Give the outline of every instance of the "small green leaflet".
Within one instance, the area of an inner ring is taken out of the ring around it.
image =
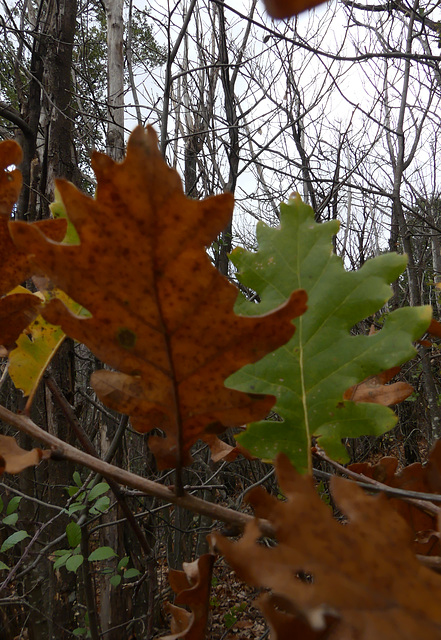
[[[128,580],[129,579],[136,577],[140,575],[140,571],[135,568],[128,568],[124,573],[124,579]]]
[[[103,494],[109,490],[109,486],[106,482],[101,482],[92,487],[88,495],[88,501],[92,501]]]
[[[106,546],[98,547],[98,548],[90,554],[88,558],[89,562],[106,560],[117,555],[114,550],[110,547]]]
[[[122,576],[120,575],[113,575],[110,579],[110,584],[114,587],[118,587],[122,580]]]
[[[27,538],[31,536],[24,530],[20,530],[12,534],[8,537],[6,539],[3,543],[0,548],[0,553],[6,552],[12,548],[17,544]]]
[[[267,313],[285,301],[294,289],[305,289],[308,294],[308,311],[296,321],[296,333],[288,343],[253,365],[248,365],[227,379],[226,386],[243,392],[274,395],[278,399],[274,409],[283,421],[279,422],[267,420],[252,424],[238,438],[239,442],[255,456],[272,462],[278,452],[286,453],[295,467],[303,473],[311,469],[310,438],[316,435],[319,445],[335,460],[346,461],[347,453],[340,439],[365,435],[380,435],[395,426],[396,416],[390,408],[372,403],[355,403],[342,400],[347,389],[371,376],[407,361],[416,354],[412,341],[421,337],[431,321],[431,307],[400,308],[387,316],[383,329],[374,335],[350,335],[351,328],[358,322],[381,309],[391,295],[390,285],[406,268],[406,255],[386,254],[367,261],[359,271],[346,272],[340,258],[333,254],[332,238],[338,231],[338,221],[315,224],[313,210],[297,196],[281,206],[280,227],[274,230],[259,222],[256,230],[259,249],[255,254],[237,248],[230,258],[238,269],[238,279],[246,286],[257,292],[261,301],[258,305],[250,303],[241,295],[235,309],[236,313],[249,316]]]
[[[17,522],[19,517],[18,513],[13,513],[1,519],[4,525],[15,526]]]
[[[82,564],[84,560],[83,556],[80,554],[76,554],[78,555],[73,555],[68,558],[65,564],[66,569],[71,572],[75,573]]]
[[[78,488],[81,488],[83,483],[82,482],[80,474],[76,471],[75,471],[72,476],[74,481]]]
[[[21,496],[14,496],[8,503],[6,510],[6,514],[9,515],[14,513],[18,508],[20,502],[22,498]]]
[[[81,528],[76,522],[70,521],[66,527],[66,533],[69,545],[73,548],[77,547],[80,544],[82,536]]]
[[[58,559],[54,562],[53,569],[55,570],[65,565],[67,561],[73,554],[71,551],[67,550],[62,550],[54,552],[54,556],[58,557],[56,558]]]

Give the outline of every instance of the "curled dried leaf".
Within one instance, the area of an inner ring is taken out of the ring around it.
[[[398,460],[394,457],[389,456],[383,458],[373,465],[369,463],[355,463],[348,466],[350,470],[392,487],[405,490],[433,494],[441,494],[441,441],[437,441],[430,453],[427,464],[414,463],[397,472]],[[413,547],[415,552],[420,555],[426,555],[437,556],[441,555],[441,543],[438,532],[438,524],[436,516],[409,503],[394,497],[389,497],[389,502],[392,508],[404,518],[413,531],[414,537]]]
[[[171,629],[173,633],[160,639],[163,640],[205,640],[209,609],[209,598],[211,586],[211,580],[214,556],[210,554],[205,554],[192,563],[183,563],[183,571],[171,570],[169,576],[171,586],[176,595],[175,604],[187,606],[189,610],[167,603],[167,609],[172,615]]]
[[[226,461],[229,462],[236,460],[239,455],[243,455],[246,459],[250,460],[257,459],[250,454],[246,449],[239,444],[232,446],[215,436],[206,435],[204,439],[210,447],[212,462]]]
[[[38,465],[42,459],[49,459],[51,455],[51,450],[42,450],[36,447],[30,451],[22,449],[17,443],[13,437],[9,436],[0,435],[0,475],[4,472],[12,474],[19,473],[28,467]]]
[[[386,384],[399,373],[402,367],[394,367],[370,377],[358,384],[353,386],[346,391],[343,396],[344,400],[349,400],[353,402],[363,402],[380,404],[384,406],[388,406],[402,402],[414,392],[413,386],[403,381],[398,381],[391,384]]]

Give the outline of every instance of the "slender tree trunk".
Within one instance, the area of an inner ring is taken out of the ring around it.
[[[224,95],[224,103],[229,136],[229,142],[227,146],[227,154],[229,165],[229,175],[226,190],[234,193],[237,181],[239,162],[239,143],[238,120],[234,90],[236,74],[230,79],[229,60],[227,44],[226,25],[223,3],[219,3],[218,7],[219,15],[219,61],[222,65],[221,70],[221,79]],[[218,260],[218,268],[221,274],[228,276],[229,261],[228,256],[232,248],[232,220],[224,230],[221,235]]]
[[[41,99],[44,68],[44,63],[46,56],[47,39],[45,26],[41,19],[41,15],[43,3],[41,1],[38,10],[32,21],[36,35],[33,41],[30,65],[30,78],[28,92],[28,98],[21,104],[22,116],[28,127],[26,132],[21,126],[21,135],[18,140],[22,146],[23,152],[23,159],[20,167],[23,177],[23,187],[20,194],[17,206],[17,219],[35,220],[39,216],[37,212],[37,199],[36,195],[39,184],[41,169],[40,159],[36,151],[38,130],[41,112]],[[31,12],[31,3],[27,2],[27,9]]]
[[[160,150],[164,157],[168,141],[167,136],[171,94],[172,84],[172,67],[180,46],[185,35],[196,4],[196,0],[191,0],[190,4],[184,17],[182,27],[172,48],[171,43],[170,24],[168,28],[168,51],[165,75],[164,98],[161,119]]]
[[[107,45],[108,51],[107,68],[108,90],[108,119],[107,142],[107,152],[114,160],[121,161],[124,156],[124,70],[123,37],[124,26],[123,19],[124,0],[105,0],[107,23]]]
[[[54,198],[55,178],[62,177],[78,184],[79,180],[78,169],[75,164],[73,150],[73,122],[71,105],[72,95],[72,77],[71,73],[74,35],[76,23],[77,5],[76,0],[50,0],[47,21],[50,26],[50,36],[47,42],[47,51],[45,62],[44,82],[46,89],[47,131],[47,155],[45,159],[46,182],[45,189],[46,200],[49,204]]]
[[[54,200],[55,179],[60,176],[78,183],[77,169],[73,159],[73,123],[71,107],[72,89],[71,85],[73,45],[77,11],[77,0],[49,0],[45,20],[47,39],[43,78],[43,104],[45,119],[45,149],[39,189],[44,196],[41,202],[40,217],[49,216],[49,204]],[[69,639],[76,624],[72,616],[72,603],[76,598],[76,575],[68,571],[54,572],[50,566],[48,587],[45,592],[47,603],[43,611],[48,617],[48,638]],[[68,339],[62,344],[51,365],[51,373],[68,402],[74,405],[75,381],[75,357],[73,340]],[[53,504],[62,504],[66,497],[65,488],[71,481],[75,465],[63,463],[49,466],[48,500]],[[75,438],[64,415],[50,394],[46,389],[46,414],[48,431],[65,441],[74,444]],[[54,538],[64,533],[67,521],[61,518],[54,523],[50,533]]]

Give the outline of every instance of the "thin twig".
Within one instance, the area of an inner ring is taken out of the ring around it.
[[[84,558],[82,568],[83,580],[85,595],[89,624],[89,628],[92,640],[99,640],[100,636],[96,604],[96,600],[94,591],[90,566],[88,559],[89,553],[89,533],[86,526],[83,530],[81,540],[81,552]]]
[[[0,592],[6,588],[12,580],[16,574],[19,568],[29,554],[32,547],[34,543],[45,529],[55,521],[60,515],[59,512],[48,521],[42,524],[38,529],[24,550],[20,558],[15,565],[10,571],[5,579],[0,586]]]
[[[441,495],[437,494],[428,494],[391,487],[376,480],[350,470],[337,462],[329,458],[324,452],[320,451],[315,453],[316,456],[330,464],[342,474],[348,476],[347,480],[354,480],[360,484],[364,484],[366,489],[381,491],[388,495],[396,497],[422,510],[430,513],[434,515],[441,515],[441,508],[430,502],[441,502]]]
[[[37,426],[30,418],[24,415],[18,415],[0,405],[0,419],[4,421],[38,441],[52,448],[52,458],[61,460],[66,459],[89,468],[94,471],[103,475],[107,480],[111,479],[118,483],[146,493],[166,501],[183,507],[189,510],[229,524],[235,525],[241,529],[254,520],[253,516],[230,509],[214,503],[210,503],[196,497],[187,494],[178,498],[170,488],[107,463],[89,454],[79,450]],[[261,519],[258,523],[263,535],[274,538],[275,532],[273,526],[266,520]]]
[[[66,399],[55,381],[51,376],[46,376],[45,381],[52,394],[83,447],[90,455],[98,458],[97,452],[75,415],[71,406]],[[151,547],[147,539],[139,525],[122,492],[119,485],[115,480],[108,478],[108,483],[126,518],[147,557],[151,554]],[[123,416],[120,422],[120,426],[108,452],[106,458],[111,460],[119,444],[127,424],[128,420],[128,416]]]

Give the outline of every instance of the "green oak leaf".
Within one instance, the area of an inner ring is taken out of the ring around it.
[[[347,389],[369,377],[411,359],[416,353],[411,341],[418,339],[428,327],[431,317],[431,307],[403,308],[388,314],[383,329],[373,335],[350,335],[355,324],[381,309],[391,295],[390,285],[406,268],[406,256],[391,253],[382,255],[368,261],[358,271],[346,272],[341,259],[333,254],[332,239],[340,227],[337,221],[320,224],[315,223],[313,210],[297,196],[281,206],[280,228],[270,228],[260,222],[257,226],[258,251],[254,253],[239,249],[232,251],[231,260],[239,270],[237,276],[241,283],[257,292],[261,303],[254,304],[241,297],[235,308],[236,313],[249,316],[267,313],[287,299],[294,289],[305,289],[308,295],[308,311],[295,322],[297,329],[292,339],[285,345],[253,365],[247,365],[227,379],[225,386],[248,393],[273,394],[278,399],[274,408],[282,422],[267,420],[251,424],[237,439],[251,454],[272,462],[278,452],[284,452],[300,472],[311,470],[311,436],[317,437],[319,445],[334,459],[341,461],[348,460],[341,438],[365,435],[381,435],[395,425],[397,418],[391,409],[377,404],[343,401],[343,394]]]

